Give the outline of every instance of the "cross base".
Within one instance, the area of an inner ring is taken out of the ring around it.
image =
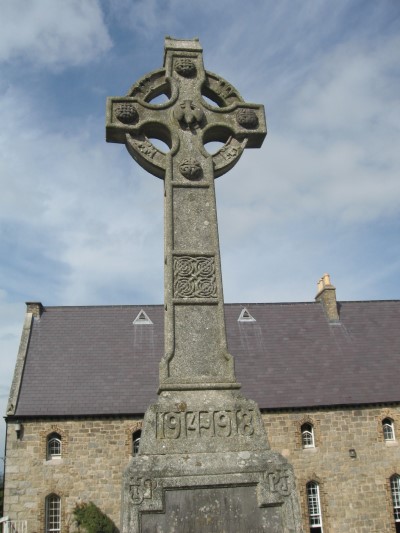
[[[218,533],[225,531],[240,533],[244,531],[276,533],[302,533],[301,521],[295,486],[293,469],[283,456],[269,449],[260,413],[255,403],[242,397],[238,392],[219,391],[209,392],[194,391],[177,394],[163,393],[158,402],[149,408],[146,414],[139,455],[132,458],[123,479],[121,529],[122,533],[149,532],[167,533],[179,531]]]

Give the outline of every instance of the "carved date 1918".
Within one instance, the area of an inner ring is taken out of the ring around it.
[[[254,414],[253,410],[242,410],[195,411],[177,412],[173,411],[169,412],[157,412],[157,439],[172,439],[196,437],[220,437],[251,436],[254,432]]]

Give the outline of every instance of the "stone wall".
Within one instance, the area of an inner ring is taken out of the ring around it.
[[[263,416],[272,449],[283,454],[293,464],[301,500],[305,532],[309,531],[305,484],[310,481],[318,481],[320,488],[323,528],[324,533],[354,532],[359,533],[391,533],[395,532],[389,480],[394,473],[400,474],[400,407],[384,408],[343,409],[300,412],[265,413]],[[24,431],[18,440],[13,423],[8,423],[5,499],[5,514],[16,520],[28,520],[28,533],[44,531],[45,497],[53,492],[61,497],[62,511],[62,533],[74,530],[71,512],[77,503],[92,501],[119,526],[122,473],[126,467],[132,452],[132,433],[140,427],[140,421],[126,418],[110,418],[97,420],[87,419],[48,421],[22,421]],[[62,459],[46,460],[46,437],[54,431],[62,436]],[[305,421],[314,424],[315,448],[302,449],[300,428]],[[386,416],[393,419],[399,440],[385,443],[382,432],[382,421]],[[349,450],[355,450],[356,458],[350,457]]]
[[[74,530],[74,525],[71,515],[76,503],[92,501],[119,526],[122,474],[127,465],[132,452],[132,433],[142,426],[140,420],[116,419],[41,421],[22,421],[23,431],[22,438],[18,441],[13,424],[8,424],[7,435],[6,481],[5,490],[5,514],[13,520],[28,520],[28,533],[45,531],[45,497],[55,492],[61,499],[62,533]],[[59,433],[62,438],[62,457],[48,460],[46,456],[46,446],[47,436],[53,432]]]
[[[283,454],[293,464],[302,508],[302,515],[304,519],[304,530],[309,532],[308,525],[306,491],[306,482],[317,481],[320,487],[323,533],[351,532],[358,533],[374,533],[395,532],[389,477],[396,473],[400,475],[400,453],[399,440],[384,442],[381,421],[386,417],[392,418],[400,439],[400,408],[388,408],[373,408],[266,414],[264,418],[270,441],[271,448]],[[302,448],[300,426],[306,422],[311,422],[314,427],[316,448]],[[349,450],[355,450],[356,458],[350,457]]]

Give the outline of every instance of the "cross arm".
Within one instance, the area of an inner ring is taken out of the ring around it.
[[[212,141],[220,141],[225,142],[231,135],[240,142],[246,140],[246,148],[259,148],[262,144],[267,133],[265,114],[263,105],[240,102],[236,102],[228,107],[214,107],[207,104],[203,103],[203,107],[206,119],[205,118],[206,125],[203,132],[203,139],[204,143]]]
[[[171,105],[170,101],[165,104],[155,105],[149,104],[133,97],[107,97],[106,120],[106,141],[116,143],[126,143],[126,134],[134,134],[143,133],[148,137],[154,137],[161,140],[171,147],[172,142],[169,125],[169,114],[167,108]]]

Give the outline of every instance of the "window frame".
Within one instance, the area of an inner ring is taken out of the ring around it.
[[[322,533],[323,533],[323,526],[321,504],[319,483],[313,480],[306,483],[306,489],[307,507],[309,528],[311,533],[317,529]]]
[[[61,533],[61,498],[57,494],[53,493],[47,496],[45,500],[45,533]]]
[[[382,429],[383,437],[385,442],[392,442],[396,440],[395,434],[394,421],[389,417],[385,417],[382,421]]]
[[[53,432],[47,436],[46,445],[46,454],[47,460],[58,459],[62,457],[62,438],[60,434],[56,432]],[[53,444],[57,444],[56,448],[58,448],[59,452],[52,451]]]
[[[400,524],[400,475],[395,474],[390,477],[390,485],[392,505],[394,520],[395,524],[396,524]],[[396,525],[396,529],[398,526]]]
[[[142,432],[141,428],[132,433],[132,456],[137,456],[139,452],[140,441]]]
[[[304,422],[301,426],[300,430],[301,434],[301,440],[302,448],[305,449],[315,448],[315,440],[314,427],[312,423],[310,422]],[[307,439],[310,442],[306,442]]]

